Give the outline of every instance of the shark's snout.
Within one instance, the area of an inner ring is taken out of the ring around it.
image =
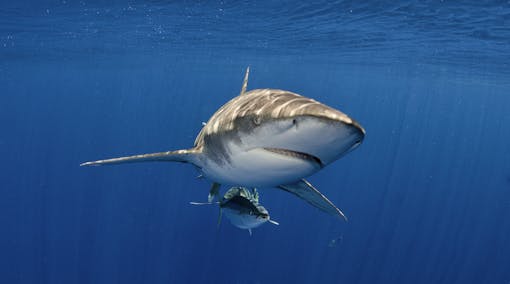
[[[347,115],[335,109],[321,103],[315,102],[302,105],[301,107],[296,107],[299,114],[294,116],[293,120],[297,121],[295,129],[295,134],[292,138],[296,146],[293,150],[309,154],[319,158],[323,165],[328,164],[356,148],[364,141],[365,131],[361,124]],[[292,144],[287,141],[288,145]]]
[[[354,143],[351,149],[353,149],[360,145],[363,141],[365,136],[365,131],[363,127],[356,121],[352,119],[350,119],[351,122],[347,124],[351,131],[354,138]]]
[[[364,129],[358,122],[342,112],[333,108],[318,102],[314,101],[313,103],[305,103],[297,108],[296,115],[299,111],[299,116],[306,117],[306,116],[319,118],[332,123],[342,123],[348,127],[352,127],[355,132],[356,130],[358,136],[364,137],[365,133]]]
[[[356,121],[351,119],[351,123],[347,125],[349,126],[352,133],[351,136],[353,137],[352,139],[352,143],[349,149],[345,151],[344,155],[350,152],[355,149],[362,144],[363,141],[365,136],[365,131],[363,127]]]
[[[358,135],[362,138],[360,139],[363,140],[366,133],[364,128],[356,121],[352,119],[351,118],[352,123],[350,124],[358,131]],[[360,142],[362,142],[361,140]]]

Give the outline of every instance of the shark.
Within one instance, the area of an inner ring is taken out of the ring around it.
[[[199,170],[201,176],[213,182],[209,192],[209,202],[218,196],[221,185],[243,186],[250,188],[275,187],[299,197],[320,210],[347,220],[345,214],[324,195],[304,178],[312,175],[356,148],[361,144],[365,136],[365,130],[360,124],[345,113],[310,98],[289,91],[278,89],[256,89],[247,91],[250,68],[247,67],[240,94],[221,106],[202,127],[195,140],[193,147],[186,149],[136,155],[85,162],[80,166],[95,166],[142,162],[178,162],[192,164]]]
[[[279,223],[271,219],[269,213],[266,208],[259,203],[259,196],[258,192],[254,187],[251,191],[244,187],[231,187],[224,195],[222,199],[218,202],[220,209],[220,214],[218,220],[218,224],[220,224],[223,213],[230,221],[232,225],[241,229],[245,229],[249,231],[250,237],[252,234],[252,229],[258,227],[267,222],[271,223],[275,225],[279,225]],[[189,202],[193,205],[201,205],[216,204],[211,202],[202,203],[198,202]]]

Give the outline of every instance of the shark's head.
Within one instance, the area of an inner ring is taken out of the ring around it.
[[[293,93],[277,90],[253,90],[271,92],[272,103],[267,104],[253,112],[238,119],[238,124],[242,131],[247,135],[243,135],[243,143],[247,147],[262,148],[282,154],[298,156],[315,161],[322,166],[329,164],[360,145],[364,138],[365,132],[361,125],[343,113],[316,101]],[[249,97],[250,93],[245,96]]]
[[[344,113],[311,99],[288,91],[272,89],[257,89],[242,94],[222,106],[205,125],[195,141],[195,148],[205,153],[200,161],[206,166],[199,166],[204,176],[223,184],[241,185],[253,187],[274,186],[293,183],[316,172],[360,145],[364,139],[365,131],[359,124]],[[206,165],[214,163],[214,167]]]

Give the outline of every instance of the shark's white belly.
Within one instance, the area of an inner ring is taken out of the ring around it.
[[[297,157],[275,153],[261,148],[255,148],[247,151],[232,147],[230,153],[230,159],[227,163],[219,164],[211,161],[206,164],[202,169],[203,174],[210,179],[223,184],[240,186],[253,187],[276,186],[295,182],[304,177],[311,175],[320,169],[319,165],[308,160]]]

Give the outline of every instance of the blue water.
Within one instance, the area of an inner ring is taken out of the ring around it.
[[[162,1],[117,2],[67,1],[2,1],[0,11],[0,283],[509,283],[510,231],[510,3],[506,1],[393,1],[370,3],[359,1],[321,1],[308,4],[291,1],[258,2],[216,1],[166,3]],[[219,106],[239,93],[246,66],[251,66],[250,88],[280,88],[308,96],[346,112],[362,124],[368,133],[362,146],[308,179],[347,214],[349,223],[328,216],[287,193],[272,189],[260,189],[261,201],[280,226],[268,224],[254,230],[253,237],[225,221],[217,228],[218,208],[189,206],[189,201],[205,201],[210,183],[196,178],[197,173],[190,165],[151,163],[93,168],[79,168],[80,162],[121,155],[189,148],[202,125]]]

